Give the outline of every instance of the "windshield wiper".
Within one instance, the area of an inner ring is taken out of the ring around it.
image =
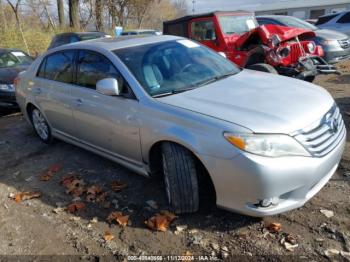
[[[153,98],[158,98],[172,95],[181,93],[192,90],[197,88],[217,81],[228,77],[236,74],[236,72],[230,72],[225,74],[224,74],[202,81],[196,83],[191,85],[191,86],[185,88],[172,90],[172,91],[164,93],[154,95]]]
[[[193,86],[185,88],[180,89],[176,89],[169,92],[158,94],[157,94],[151,97],[156,98],[167,96],[168,96],[181,93],[192,90],[198,87],[196,86],[191,87]]]
[[[217,81],[231,76],[237,73],[235,72],[230,72],[225,74],[224,74],[202,81],[199,82],[194,85],[195,86],[197,87],[204,86]]]

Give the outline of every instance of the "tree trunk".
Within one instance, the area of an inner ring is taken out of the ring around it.
[[[95,9],[96,25],[96,29],[99,31],[104,31],[104,27],[102,13],[102,4],[103,6],[102,0],[95,0]]]
[[[64,5],[63,0],[57,0],[58,15],[60,28],[66,27],[65,26],[64,9]]]
[[[69,0],[69,11],[70,27],[75,29],[79,29],[80,27],[79,10],[79,0]]]

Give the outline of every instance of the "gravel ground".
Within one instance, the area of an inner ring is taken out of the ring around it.
[[[49,146],[40,142],[31,128],[19,113],[10,114],[2,112],[0,118],[0,255],[32,255],[38,260],[54,255],[67,255],[64,259],[97,260],[122,260],[130,256],[149,255],[178,256],[183,255],[208,256],[203,258],[215,259],[230,258],[237,261],[248,260],[298,260],[309,261],[332,260],[341,261],[350,260],[350,225],[349,221],[350,209],[350,150],[348,142],[341,164],[329,183],[310,201],[304,207],[280,215],[261,219],[252,218],[232,213],[212,207],[195,214],[181,216],[173,221],[166,232],[155,232],[146,227],[144,221],[163,209],[167,208],[161,180],[143,178],[114,163],[74,146],[58,141]],[[337,65],[343,74],[339,76],[321,76],[316,79],[316,83],[324,87],[333,95],[341,109],[347,128],[350,120],[350,62]],[[61,178],[72,172],[79,175],[86,185],[98,185],[109,195],[105,201],[87,202],[84,195],[77,199],[66,192],[66,188],[60,184]],[[115,223],[109,224],[106,220],[111,211],[120,211],[129,216],[128,226],[120,226]],[[42,197],[17,203],[8,195],[25,191],[41,191]],[[85,202],[85,207],[73,214],[63,209],[74,200]],[[47,181],[40,181],[41,175],[46,174],[47,169],[58,164],[62,167]],[[124,181],[129,185],[118,193],[111,190],[112,181]],[[147,200],[153,200],[158,205],[157,210],[147,204]],[[106,241],[104,237],[107,230],[115,239]],[[276,223],[274,228],[266,229],[272,223]],[[165,258],[176,260],[179,257]]]

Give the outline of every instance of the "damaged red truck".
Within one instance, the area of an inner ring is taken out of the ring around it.
[[[259,26],[253,13],[245,11],[236,11],[232,12],[217,12],[187,16],[174,20],[164,22],[163,29],[163,34],[182,36],[195,40],[223,54],[240,67],[284,75],[312,82],[317,74],[329,74],[338,73],[335,67],[329,64],[321,57],[324,55],[322,47],[317,45],[311,40],[316,34],[310,30],[273,25],[269,25]]]

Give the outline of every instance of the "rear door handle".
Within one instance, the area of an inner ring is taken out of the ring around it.
[[[76,102],[77,106],[81,106],[83,103],[82,99],[76,99]]]

